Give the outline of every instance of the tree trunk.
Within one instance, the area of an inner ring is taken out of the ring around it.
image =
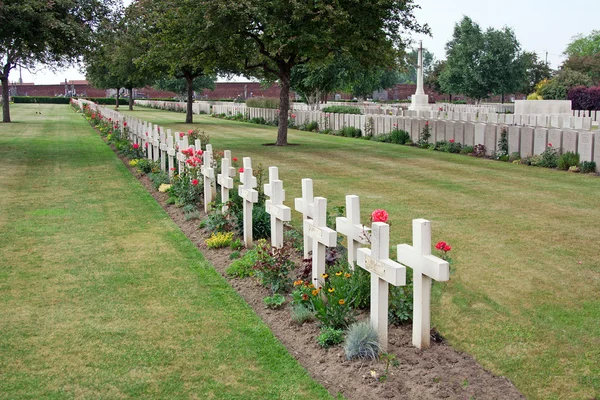
[[[503,105],[505,101],[505,97],[504,93],[502,93],[501,98],[501,102]]]
[[[185,123],[193,123],[193,96],[194,92],[193,87],[193,78],[189,76],[186,76],[187,96],[186,120]]]
[[[116,104],[115,108],[117,109],[119,108],[120,92],[120,88],[117,88],[116,99]]]
[[[3,122],[10,123],[11,121],[10,116],[9,93],[9,83],[8,76],[4,76],[6,77],[0,78],[0,82],[2,83],[2,102],[3,118]]]
[[[133,88],[129,88],[128,90],[129,94],[129,111],[133,111],[134,102],[133,95]]]
[[[280,78],[280,107],[277,139],[276,144],[278,146],[284,146],[288,145],[287,139],[288,127],[289,100],[290,86],[290,73],[284,73]]]
[[[449,97],[449,103],[452,103],[452,95],[450,92]]]

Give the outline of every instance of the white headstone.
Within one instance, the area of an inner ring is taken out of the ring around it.
[[[359,197],[355,195],[348,195],[346,198],[346,217],[336,217],[336,231],[347,237],[348,259],[351,268],[354,268],[354,265],[357,260],[357,251],[361,246],[361,244],[368,244],[367,234],[371,229],[360,223],[360,204]]]
[[[413,345],[420,349],[428,348],[430,344],[430,303],[432,278],[438,281],[449,281],[449,266],[448,262],[437,257],[431,255],[431,223],[423,219],[415,219],[413,222],[413,246],[403,244],[397,246],[397,257],[399,262],[413,269]]]
[[[243,160],[243,172],[240,173],[240,179],[241,183],[238,188],[238,192],[243,201],[243,221],[244,241],[246,248],[251,248],[253,243],[252,218],[253,204],[258,202],[258,193],[255,189],[257,185],[256,177],[253,176],[251,158],[245,157]]]
[[[313,184],[312,179],[302,179],[302,198],[295,198],[295,210],[299,212],[303,215],[303,221],[306,221],[308,219],[314,218],[314,205]],[[304,241],[303,245],[304,249],[304,258],[307,259],[312,248],[312,241],[308,235],[304,231]]]
[[[312,240],[312,281],[317,287],[318,280],[325,272],[325,267],[326,247],[333,247],[337,245],[337,232],[327,227],[326,222],[327,200],[321,197],[315,197],[313,207],[313,218],[304,220],[303,230],[305,236],[309,236]]]
[[[287,222],[291,220],[291,209],[283,204],[285,197],[285,192],[283,189],[283,182],[278,179],[278,172],[277,167],[269,167],[269,174],[270,178],[269,183],[264,185],[265,194],[269,197],[265,203],[267,213],[271,216],[271,242],[273,247],[280,248],[283,246],[283,222]]]
[[[383,351],[387,351],[388,341],[388,289],[389,284],[396,286],[403,286],[406,282],[406,270],[404,266],[394,261],[389,258],[389,225],[381,222],[374,222],[371,227],[372,232],[371,241],[371,249],[363,248],[358,249],[357,256],[358,265],[371,273],[371,286],[370,315],[371,323],[377,331],[378,335],[379,343]]]

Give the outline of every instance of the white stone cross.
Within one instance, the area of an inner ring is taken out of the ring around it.
[[[295,198],[295,210],[299,212],[303,215],[303,221],[313,218],[314,210],[314,206],[313,183],[312,179],[302,179],[302,198]],[[304,241],[303,245],[304,251],[304,259],[309,259],[309,253],[312,248],[312,241],[305,231],[304,235]]]
[[[384,352],[387,351],[388,341],[388,316],[389,284],[396,286],[403,286],[406,282],[406,268],[402,265],[394,261],[389,258],[389,225],[382,222],[372,222],[371,249],[361,248],[357,251],[358,265],[371,273],[371,288],[370,311],[370,318],[372,326],[377,330],[379,342]]]
[[[258,193],[255,189],[257,186],[257,182],[256,177],[253,176],[252,166],[250,157],[245,157],[243,160],[243,172],[240,173],[240,179],[241,183],[238,189],[238,194],[243,200],[243,221],[244,241],[246,248],[252,247],[253,243],[252,218],[253,204],[258,202]]]
[[[177,153],[174,144],[174,140],[173,136],[169,135],[167,137],[167,152],[169,163],[168,161],[169,171],[169,177],[172,181],[173,178],[175,165],[175,158]]]
[[[360,223],[360,204],[359,197],[355,195],[348,195],[346,198],[346,217],[336,217],[336,230],[343,235],[347,237],[348,247],[348,262],[353,270],[354,265],[357,260],[357,251],[361,246],[361,244],[368,244],[368,238],[366,236],[371,229]]]
[[[217,175],[217,182],[221,188],[221,201],[223,204],[222,209],[222,213],[225,214],[228,209],[227,203],[229,202],[229,191],[234,188],[234,183],[233,178],[236,174],[235,168],[231,166],[231,161],[232,159],[230,150],[224,150],[224,156],[221,160],[221,173]]]
[[[305,219],[303,225],[303,233],[305,237],[307,236],[312,239],[312,280],[314,285],[318,287],[318,281],[325,272],[326,247],[333,247],[337,245],[337,232],[327,227],[326,222],[327,200],[322,197],[314,197],[313,219]]]
[[[431,222],[424,219],[414,219],[413,224],[413,247],[403,243],[397,247],[397,260],[413,269],[413,345],[420,349],[428,348],[430,344],[430,303],[432,279],[439,281],[449,281],[449,263],[431,254]]]
[[[213,161],[213,152],[212,145],[206,144],[206,149],[203,153],[203,162],[200,171],[204,178],[204,209],[207,214],[209,210],[209,205],[214,201],[216,192],[215,180],[215,176],[214,169],[212,165]]]
[[[187,159],[186,155],[182,153],[182,150],[185,150],[189,148],[188,139],[187,135],[183,135],[185,136],[179,141],[179,149],[177,153],[178,167],[178,171],[180,175],[184,173],[185,167],[185,163]]]
[[[160,159],[161,169],[163,172],[167,172],[166,167],[166,157],[168,148],[166,140],[167,136],[166,137],[165,131],[161,131],[159,141],[160,139]],[[167,134],[170,135],[171,133],[171,129],[167,130]]]
[[[287,222],[291,220],[291,209],[283,204],[285,197],[285,192],[283,189],[283,182],[278,179],[278,171],[277,167],[269,167],[269,183],[264,185],[265,194],[271,198],[266,200],[265,204],[267,213],[271,216],[271,243],[273,247],[280,248],[283,246],[283,222]]]
[[[159,157],[159,136],[159,132],[163,131],[164,130],[155,125],[154,128],[151,140],[153,155],[153,161],[158,161]]]

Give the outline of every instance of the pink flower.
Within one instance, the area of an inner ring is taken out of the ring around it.
[[[295,114],[291,114],[291,118],[294,119],[296,118],[296,115]]]
[[[450,139],[449,141],[450,143],[454,143],[456,141],[454,139]]]
[[[552,147],[552,143],[548,143],[548,147]]]
[[[243,173],[244,172],[244,168],[243,167],[239,169],[239,173]]]
[[[177,168],[173,167],[169,169],[172,171],[176,171],[176,169]]]
[[[135,143],[134,145],[133,143],[133,149],[135,149],[135,150],[139,149],[139,144]]]
[[[191,182],[192,185],[195,186],[199,184],[199,183],[198,179],[193,179]]]
[[[179,133],[180,138],[183,138],[185,134],[182,132]]]
[[[425,125],[428,126],[429,124],[428,120],[427,122],[426,120]]]
[[[385,210],[381,209],[376,209],[378,210],[373,211],[371,215],[371,218],[373,222],[383,222],[383,223],[387,222],[388,218],[388,214]]]
[[[145,135],[148,136],[148,132],[146,132]]]
[[[148,148],[148,144],[146,141],[145,146],[147,148]]]
[[[189,130],[188,131],[188,135],[189,135],[193,134],[193,130],[191,129]]]

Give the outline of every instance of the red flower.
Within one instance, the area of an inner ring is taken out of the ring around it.
[[[243,167],[239,169],[239,173],[243,173],[244,172],[244,168]]]
[[[552,143],[548,143],[548,147],[552,147]]]
[[[305,293],[303,294],[302,295],[302,300],[307,301],[309,298],[307,294]]]
[[[378,210],[373,211],[371,215],[371,218],[373,222],[383,222],[383,223],[387,222],[388,218],[388,214],[385,210],[381,209],[376,209]]]
[[[148,132],[146,132],[145,135],[148,136]]]
[[[454,143],[456,141],[454,139],[450,139],[449,141],[450,143]]]
[[[239,158],[235,157],[231,159],[235,162],[239,161],[238,160],[238,159]]]
[[[441,241],[437,243],[435,247],[439,250],[443,250],[447,244],[446,242]]]
[[[145,145],[146,148],[148,148],[148,142],[146,142]]]
[[[199,183],[198,179],[193,179],[191,182],[192,185],[195,186],[199,184]]]
[[[183,138],[185,134],[182,132],[179,133],[180,138]]]
[[[112,122],[112,118],[109,118],[109,122]]]
[[[451,251],[452,247],[449,245],[445,245],[443,251],[446,252]]]
[[[427,127],[429,124],[429,123],[427,120],[425,124]]]
[[[172,171],[176,171],[176,169],[177,168],[173,167],[169,169]]]
[[[127,125],[126,121],[125,123],[124,121],[123,126],[126,127]]]
[[[294,119],[296,118],[296,115],[295,114],[291,114],[291,118]]]
[[[133,143],[133,149],[135,149],[135,150],[139,149],[139,144],[135,143],[134,145]]]
[[[189,130],[188,131],[188,135],[189,135],[193,134],[193,130],[191,129]]]
[[[203,151],[202,150],[198,150],[196,153],[196,155],[202,155],[203,153]]]

